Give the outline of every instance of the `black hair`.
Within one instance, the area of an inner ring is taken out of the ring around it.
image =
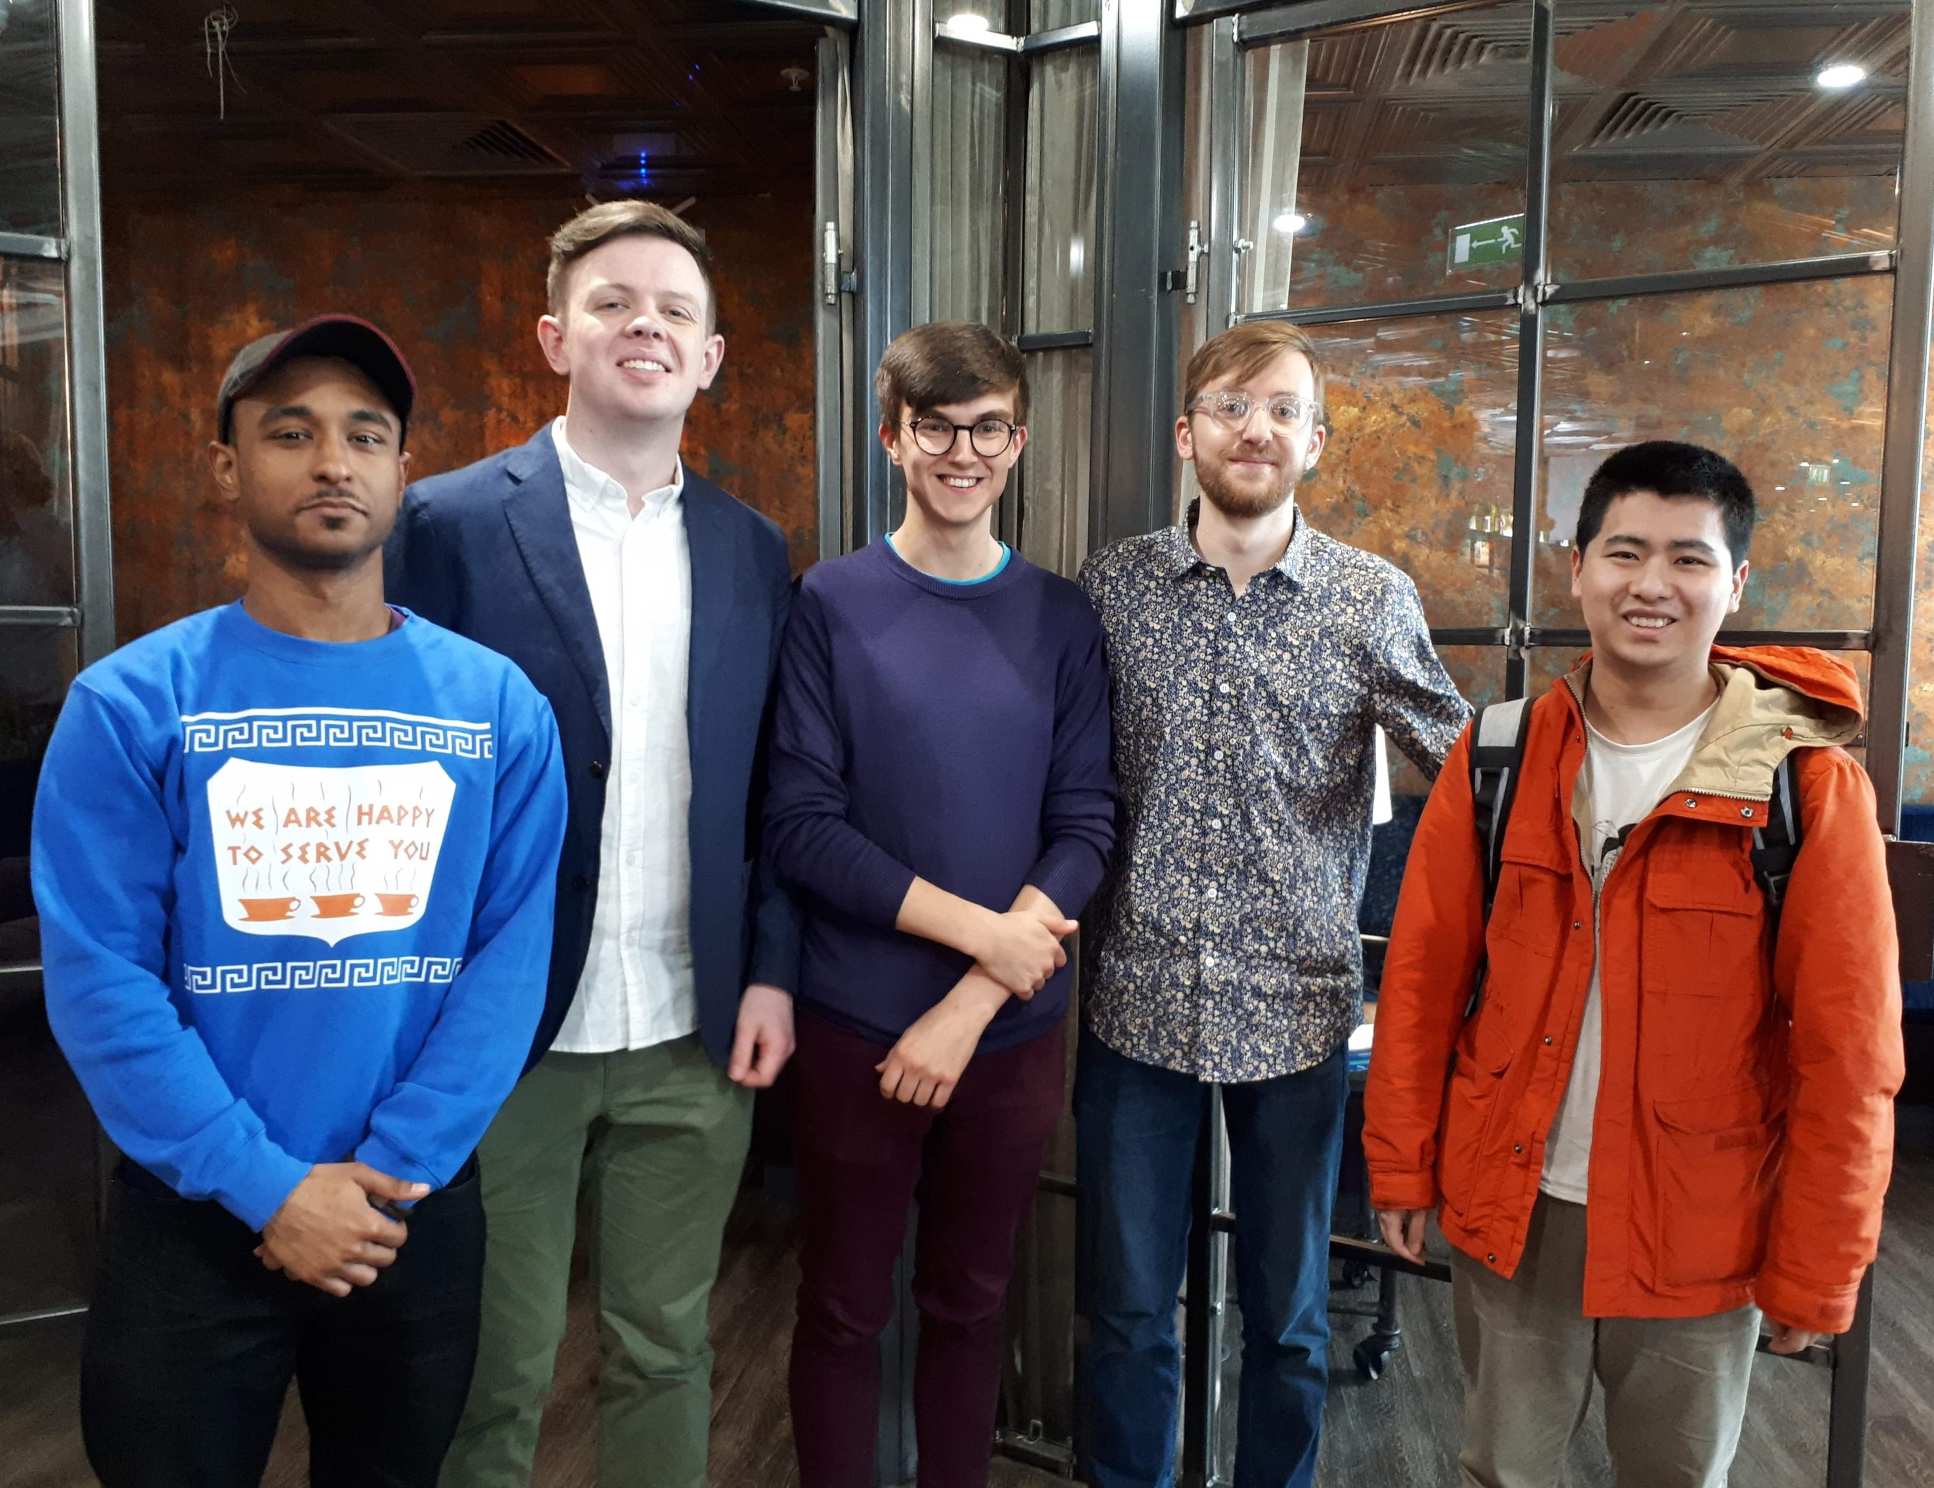
[[[1638,491],[1647,491],[1667,499],[1703,499],[1717,506],[1732,565],[1745,561],[1756,519],[1756,502],[1748,481],[1733,463],[1710,449],[1684,442],[1659,440],[1632,444],[1604,459],[1587,483],[1578,517],[1574,544],[1581,553],[1599,533],[1607,510],[1614,499]]]

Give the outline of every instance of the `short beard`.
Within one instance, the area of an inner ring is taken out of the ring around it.
[[[316,574],[335,574],[349,571],[364,563],[384,545],[380,541],[346,551],[319,550],[305,546],[283,535],[267,533],[251,527],[249,533],[254,545],[285,569]]]
[[[1286,478],[1275,489],[1256,492],[1238,489],[1228,477],[1226,464],[1210,471],[1198,463],[1196,469],[1197,482],[1205,498],[1223,515],[1235,519],[1253,519],[1268,515],[1280,509],[1292,496],[1300,470],[1284,472]]]

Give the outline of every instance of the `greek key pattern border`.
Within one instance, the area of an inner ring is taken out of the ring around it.
[[[305,715],[182,720],[185,753],[292,748],[384,748],[473,759],[493,758],[494,744],[491,728],[457,725],[434,719]]]
[[[462,958],[414,955],[303,961],[271,961],[213,966],[184,966],[187,990],[196,995],[285,991],[322,991],[377,987],[419,982],[435,985],[452,983],[462,967]]]

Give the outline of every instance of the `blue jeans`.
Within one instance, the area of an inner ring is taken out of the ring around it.
[[[1197,1143],[1208,1114],[1210,1087],[1195,1077],[1127,1059],[1084,1030],[1079,1047],[1075,1095],[1079,1198],[1078,1304],[1089,1330],[1080,1451],[1091,1488],[1172,1488],[1181,1354],[1174,1315],[1185,1274]],[[1234,1259],[1242,1323],[1242,1364],[1237,1416],[1236,1488],[1306,1488],[1313,1480],[1327,1381],[1328,1240],[1342,1144],[1348,1079],[1342,1048],[1313,1068],[1274,1079],[1223,1086],[1236,1229]]]

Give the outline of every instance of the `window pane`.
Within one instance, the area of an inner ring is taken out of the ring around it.
[[[1022,328],[1028,333],[1091,329],[1095,317],[1092,263],[1095,224],[1098,57],[1092,48],[1049,53],[1033,63],[1030,82]]]
[[[58,152],[57,44],[54,0],[14,0],[0,7],[0,231],[56,237],[61,235],[60,171]]]
[[[1006,58],[977,49],[940,44],[934,51],[933,170],[933,313],[935,320],[971,320],[999,328],[1002,323],[1003,280],[1006,209],[1004,193]]]
[[[1016,470],[1021,479],[1020,552],[1037,565],[1072,577],[1087,554],[1092,375],[1092,354],[1088,347],[1028,354],[1027,363],[1030,397],[1028,446]]]
[[[1579,623],[1569,587],[1570,544],[1585,483],[1605,454],[1635,440],[1684,439],[1714,448],[1741,467],[1759,500],[1759,519],[1742,607],[1731,623],[1742,628],[1865,629],[1871,621],[1892,286],[1888,276],[1873,276],[1548,307],[1543,404],[1545,426],[1533,624],[1571,627]]]
[[[10,1259],[0,1274],[0,1314],[52,1306],[83,1299],[92,1258],[92,1123],[84,1101],[47,1028],[37,976],[0,969],[0,1093],[5,1092],[5,1120],[0,1122],[0,1251]],[[28,835],[35,783],[49,733],[77,664],[77,633],[71,629],[0,628],[0,968],[38,962],[38,926],[28,881]]]
[[[1101,0],[1029,0],[1029,26],[1031,31],[1043,31],[1070,25],[1099,21],[1101,12]]]
[[[1256,246],[1243,257],[1241,305],[1250,310],[1365,303],[1514,287],[1521,279],[1526,124],[1530,95],[1530,5],[1514,3],[1353,29],[1252,51],[1248,61],[1249,134],[1240,233]]]
[[[1390,559],[1416,581],[1429,622],[1436,627],[1502,626],[1508,614],[1518,323],[1513,311],[1460,316],[1412,317],[1311,328],[1326,364],[1329,440],[1317,468],[1299,487],[1298,500],[1317,530]]]
[[[52,261],[0,259],[0,604],[68,605],[74,602],[75,587],[67,413],[63,266]]]
[[[1633,6],[1559,19],[1556,52],[1550,259],[1560,280],[1739,264],[1883,249],[1895,242],[1909,44],[1908,3],[1758,7]],[[1857,63],[1867,75],[1853,86],[1827,90],[1815,78],[1834,63]]]

